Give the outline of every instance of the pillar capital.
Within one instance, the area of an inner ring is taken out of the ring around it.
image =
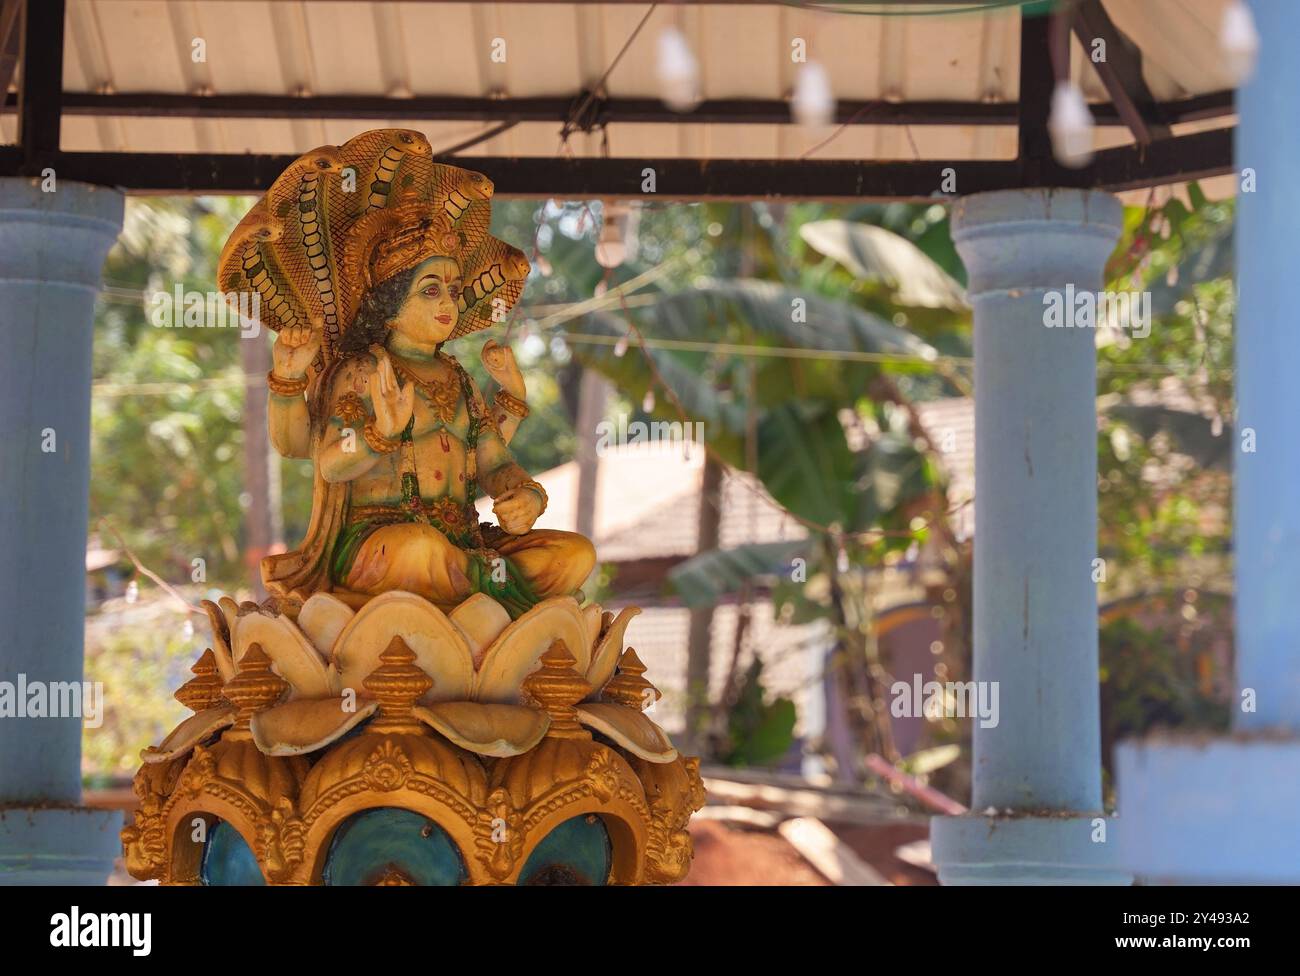
[[[986,294],[1016,290],[1053,289],[1072,283],[1080,287],[1098,288],[1102,269],[1123,227],[1122,205],[1116,197],[1103,191],[1045,188],[989,192],[959,199],[952,208],[951,235],[967,271],[971,301],[976,302]]]
[[[55,179],[51,190],[41,178],[0,178],[0,277],[6,283],[82,285],[93,293],[98,291],[104,258],[115,241],[123,223],[124,201],[122,193],[112,188]]]

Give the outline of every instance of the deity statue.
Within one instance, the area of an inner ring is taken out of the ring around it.
[[[268,383],[270,440],[282,455],[313,462],[313,506],[306,537],[296,550],[263,560],[266,602],[203,601],[213,638],[175,697],[194,713],[143,755],[134,783],[140,805],[122,833],[125,863],[134,877],[178,885],[667,884],[684,878],[693,853],[687,822],[705,800],[698,759],[682,756],[648,713],[660,696],[624,635],[638,608],[606,611],[579,590],[596,562],[592,543],[576,533],[534,528],[547,503],[546,491],[514,460],[508,445],[528,411],[524,382],[509,348],[488,341],[480,357],[497,390],[490,401],[444,345],[502,320],[519,297],[530,265],[521,252],[487,233],[493,184],[480,174],[433,162],[428,141],[417,132],[387,128],[303,155],[280,176],[234,231],[220,258],[220,286],[228,296],[256,295],[260,321],[277,333]],[[475,502],[481,490],[492,498],[497,525],[480,525]]]
[[[315,476],[312,517],[306,540],[296,551],[264,560],[263,578],[271,594],[294,602],[326,590],[355,606],[393,589],[415,593],[448,610],[476,592],[488,593],[516,617],[545,598],[576,593],[595,565],[591,542],[574,533],[532,528],[548,502],[545,490],[513,459],[507,443],[528,411],[523,380],[509,349],[490,341],[483,347],[483,363],[500,388],[490,404],[445,344],[502,320],[521,292],[530,264],[520,251],[486,234],[492,184],[483,176],[432,163],[423,136],[399,129],[358,136],[339,151],[319,150],[286,171],[230,238],[220,261],[223,291],[256,291],[265,323],[277,332],[268,387],[271,443],[284,457],[312,459]],[[493,499],[497,526],[480,525],[474,503],[480,489]]]

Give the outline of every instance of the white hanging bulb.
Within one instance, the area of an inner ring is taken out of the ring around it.
[[[628,350],[629,342],[626,334],[619,338],[614,347],[613,351],[616,358],[622,358]]]
[[[595,247],[595,257],[598,264],[605,269],[617,268],[627,260],[630,248],[628,239],[631,220],[631,209],[627,204],[617,201],[606,201],[602,211],[602,223],[599,236]]]
[[[657,71],[664,102],[674,110],[684,112],[692,110],[699,103],[699,70],[697,62],[682,32],[674,26],[668,26],[661,32],[659,39]]]
[[[132,579],[127,585],[125,593],[125,601],[129,604],[134,604],[138,601],[139,593],[139,587],[137,579]]]
[[[1065,80],[1058,82],[1053,93],[1048,126],[1056,158],[1062,165],[1073,168],[1083,167],[1091,161],[1094,148],[1093,136],[1094,124],[1093,118],[1080,89],[1072,82]]]
[[[649,414],[653,412],[656,402],[653,388],[648,388],[642,402],[642,409],[644,413]]]
[[[1221,25],[1219,43],[1225,59],[1225,66],[1234,83],[1239,85],[1248,80],[1254,70],[1260,42],[1252,14],[1244,0],[1234,0],[1225,8]]]
[[[800,125],[813,130],[828,127],[834,119],[835,101],[828,74],[819,62],[810,61],[801,65],[796,78],[791,104],[793,118]]]

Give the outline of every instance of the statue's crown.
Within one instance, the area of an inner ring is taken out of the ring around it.
[[[369,263],[369,281],[372,285],[407,270],[432,257],[443,256],[456,258],[468,247],[476,246],[480,241],[471,242],[462,234],[454,230],[450,219],[441,209],[410,195],[380,213],[381,235],[374,242]],[[365,233],[365,226],[353,230]]]

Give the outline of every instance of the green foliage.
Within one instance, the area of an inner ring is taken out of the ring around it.
[[[720,758],[725,764],[733,766],[763,766],[778,762],[788,754],[793,743],[796,712],[794,703],[790,698],[778,697],[769,700],[761,681],[762,661],[755,657],[739,683],[735,702],[727,713],[727,745]]]
[[[1103,759],[1109,769],[1114,744],[1126,739],[1139,737],[1156,728],[1177,728],[1185,731],[1226,732],[1229,722],[1228,702],[1217,689],[1228,683],[1223,675],[1215,675],[1207,669],[1213,659],[1206,651],[1182,647],[1166,625],[1154,630],[1131,618],[1122,618],[1103,627],[1100,636],[1100,682]]]
[[[123,233],[105,265],[107,292],[97,308],[92,409],[92,470],[90,508],[92,532],[106,516],[145,562],[172,579],[189,581],[193,558],[205,559],[210,580],[242,581],[241,549],[242,429],[243,391],[238,329],[156,328],[149,323],[147,301],[156,290],[170,293],[177,283],[185,290],[212,292],[218,248],[234,222],[238,206],[233,200],[130,200]]]
[[[140,749],[156,744],[190,713],[167,693],[191,677],[188,671],[202,649],[198,638],[185,634],[186,613],[156,600],[150,605],[141,604],[128,613],[118,609],[107,626],[88,627],[85,672],[87,682],[103,682],[105,709],[103,725],[83,730],[83,770],[93,780],[130,777],[138,766]]]
[[[702,607],[715,605],[725,596],[739,591],[746,582],[756,579],[773,580],[790,577],[792,561],[797,558],[807,560],[809,547],[805,540],[787,542],[757,543],[702,553],[675,566],[669,573],[670,583],[688,607]]]
[[[1175,197],[1153,209],[1128,208],[1123,236],[1108,269],[1108,289],[1152,292],[1151,333],[1143,338],[1125,335],[1099,348],[1098,389],[1103,418],[1098,439],[1100,551],[1112,567],[1107,582],[1112,586],[1147,589],[1179,585],[1188,580],[1187,557],[1199,560],[1196,575],[1226,582],[1231,502],[1229,460],[1234,442],[1232,373],[1235,294],[1232,271],[1233,202],[1208,202],[1193,185],[1190,209]]]

